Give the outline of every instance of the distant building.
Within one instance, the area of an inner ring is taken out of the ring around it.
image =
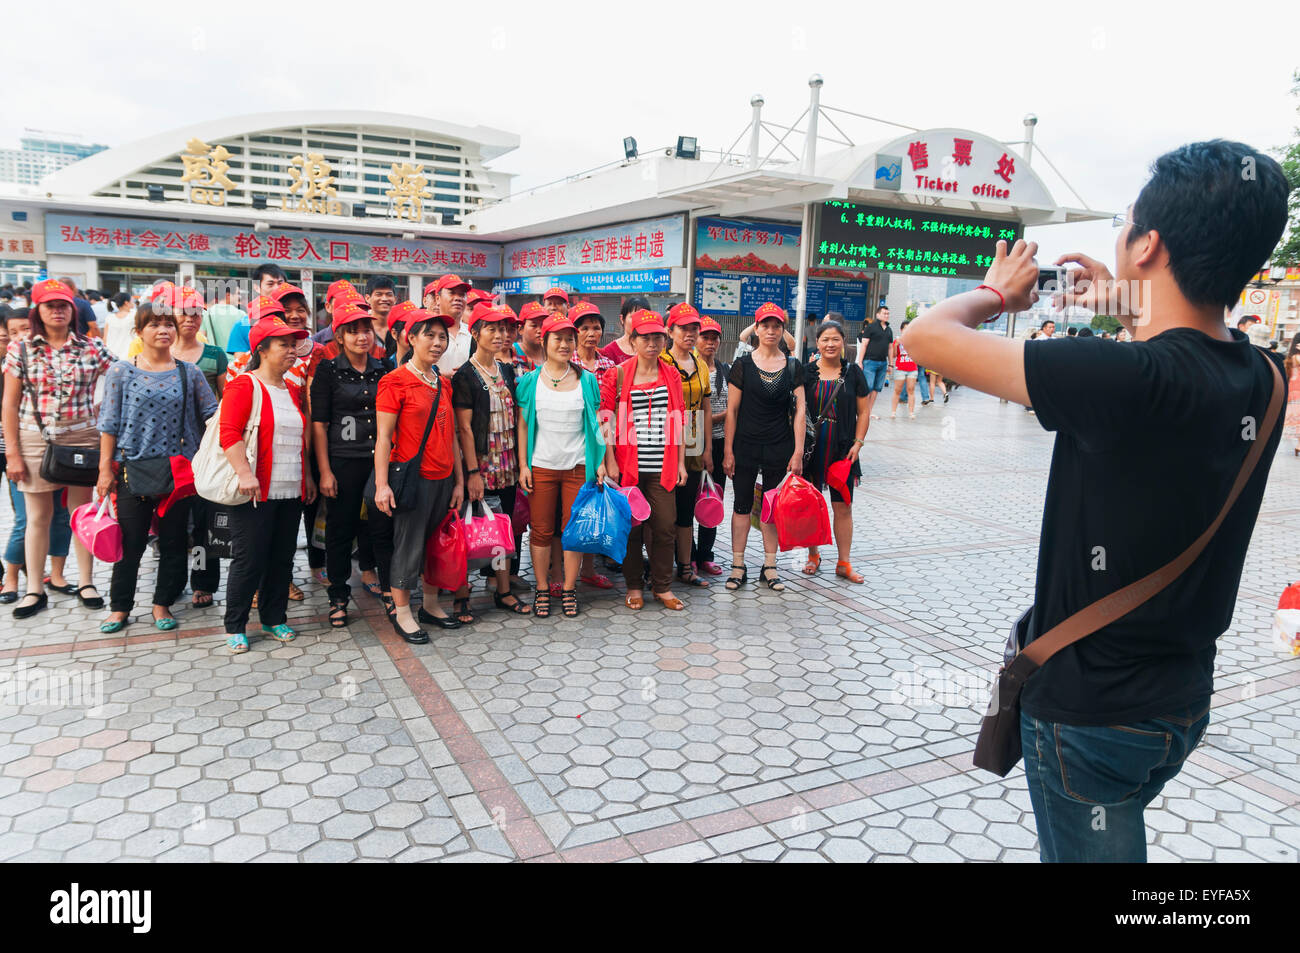
[[[101,144],[88,144],[72,139],[51,137],[59,134],[49,134],[34,130],[27,130],[28,134],[20,139],[21,146],[17,149],[0,149],[0,181],[28,185],[37,185],[43,177],[91,155],[107,150],[109,146]]]

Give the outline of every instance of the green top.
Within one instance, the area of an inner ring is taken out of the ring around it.
[[[209,306],[205,313],[201,328],[209,342],[215,345],[224,352],[233,326],[247,319],[245,312],[235,306],[221,302]]]
[[[224,379],[228,365],[228,357],[223,349],[211,343],[206,343],[204,347],[202,354],[195,364],[203,374],[214,394],[218,394],[217,381]]]
[[[584,405],[583,417],[586,458],[586,477],[588,482],[596,482],[598,468],[604,462],[605,446],[601,433],[599,418],[601,396],[599,382],[595,374],[583,371],[580,375],[580,385],[583,391]],[[526,422],[528,438],[528,454],[527,465],[531,467],[536,442],[536,430],[537,424],[535,395],[540,368],[536,368],[519,378],[516,388],[516,403],[520,418]]]

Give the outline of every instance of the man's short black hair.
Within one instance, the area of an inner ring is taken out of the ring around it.
[[[254,282],[259,282],[265,277],[269,277],[281,281],[286,281],[286,276],[282,269],[277,265],[273,263],[265,263],[258,266],[252,273],[252,278]]]
[[[881,304],[876,310],[875,314],[879,317],[880,312],[883,311],[888,312],[889,310],[888,306]]]
[[[1068,327],[1066,332],[1068,337],[1074,337],[1079,333],[1077,329],[1072,326]]]
[[[391,290],[396,292],[396,287],[392,278],[385,275],[375,275],[368,278],[365,285],[364,292],[366,296],[373,294],[376,290],[383,289]]]
[[[650,310],[650,302],[645,296],[635,295],[625,300],[622,305],[620,311],[621,317],[625,318],[630,314],[639,310]]]
[[[1054,328],[1056,323],[1053,319],[1049,318],[1040,323],[1040,330],[1046,328],[1047,325],[1051,324]]]
[[[1086,327],[1079,330],[1078,337],[1090,337],[1094,336],[1093,331],[1089,328]]]
[[[96,289],[91,289],[86,291],[86,296],[89,301],[94,302],[104,299],[102,293]]]
[[[1245,331],[1249,326],[1261,321],[1260,317],[1256,315],[1243,315],[1237,323],[1237,329]]]
[[[1273,159],[1242,143],[1218,139],[1188,144],[1157,158],[1151,168],[1152,175],[1134,203],[1129,245],[1151,230],[1157,231],[1169,252],[1170,268],[1178,288],[1191,304],[1231,307],[1250,278],[1266,263],[1287,225],[1289,184],[1280,165]]]

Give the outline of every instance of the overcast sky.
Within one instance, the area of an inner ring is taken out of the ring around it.
[[[1300,121],[1289,87],[1300,57],[1293,11],[1280,1],[1214,6],[1203,12],[1137,1],[1089,4],[941,3],[881,5],[849,2],[715,4],[702,2],[600,3],[364,4],[180,3],[139,0],[126,4],[46,2],[9,7],[5,63],[6,91],[0,138],[13,146],[26,127],[73,133],[110,145],[210,118],[249,112],[313,108],[375,109],[517,132],[522,147],[491,167],[520,174],[518,190],[620,158],[622,136],[634,135],[644,151],[695,134],[704,149],[724,149],[746,128],[751,94],[764,93],[766,120],[792,123],[807,104],[809,74],[824,75],[823,103],[919,127],[965,126],[1003,140],[1021,140],[1023,115],[1038,114],[1037,144],[1094,209],[1123,210],[1135,195],[1154,156],[1185,142],[1222,136],[1267,149],[1291,140]],[[1075,248],[1111,256],[1114,238],[1107,223],[1032,229],[1042,260]],[[844,129],[858,144],[888,138],[892,129],[855,120]],[[1082,205],[1038,160],[1034,162],[1059,204]]]

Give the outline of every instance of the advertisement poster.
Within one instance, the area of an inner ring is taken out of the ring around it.
[[[668,217],[514,242],[506,245],[503,250],[502,277],[509,278],[554,274],[600,273],[621,270],[662,269],[684,265],[684,220],[678,215]]]
[[[697,219],[695,269],[699,271],[778,275],[797,279],[799,269],[800,225],[793,224],[738,220],[710,217]],[[846,278],[861,275],[863,270],[843,267],[822,268],[814,261],[809,273],[811,277]]]

